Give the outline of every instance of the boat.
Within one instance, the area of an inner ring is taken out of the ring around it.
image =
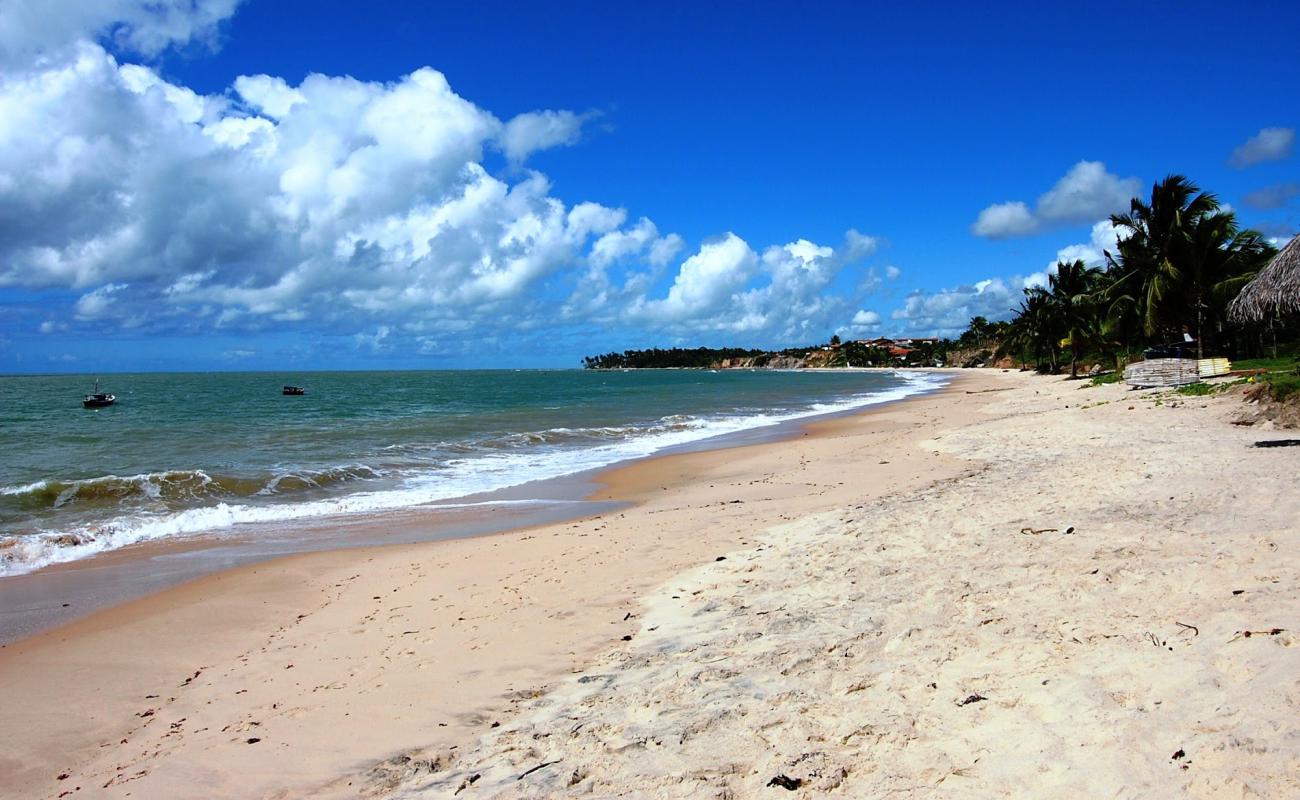
[[[282,394],[286,396],[300,396],[305,395],[306,391],[304,387],[299,386],[285,385],[282,389]]]
[[[86,395],[83,400],[83,408],[101,408],[110,406],[115,403],[116,399],[114,394],[101,392],[98,379],[96,379],[93,393]]]

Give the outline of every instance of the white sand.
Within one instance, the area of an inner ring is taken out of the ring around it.
[[[1155,399],[1160,394],[998,373],[1010,392],[971,395],[985,405],[986,421],[941,433],[917,446],[968,460],[968,473],[924,488],[768,527],[757,544],[671,579],[647,599],[637,635],[534,701],[470,749],[437,753],[436,770],[394,764],[399,797],[784,797],[771,779],[785,775],[803,796],[1300,798],[1300,502],[1296,495],[1300,448],[1253,449],[1253,441],[1286,435],[1228,425],[1234,399]]]

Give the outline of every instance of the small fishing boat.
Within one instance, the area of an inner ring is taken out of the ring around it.
[[[114,394],[101,392],[98,379],[96,379],[93,393],[86,395],[83,400],[83,408],[101,408],[110,406],[115,403],[116,399]]]
[[[286,396],[300,396],[305,395],[306,391],[304,387],[298,386],[285,385],[282,389],[282,394]]]

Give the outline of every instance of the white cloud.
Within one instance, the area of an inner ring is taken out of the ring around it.
[[[855,296],[840,296],[827,290],[836,277],[860,262],[862,256],[876,248],[876,240],[850,229],[839,249],[802,239],[780,246],[769,246],[759,255],[734,233],[705,245],[684,261],[663,299],[633,299],[624,318],[633,323],[652,322],[665,331],[685,335],[709,332],[728,333],[732,341],[782,343],[820,339],[850,313],[854,302],[871,287],[862,287]]]
[[[1030,235],[1038,229],[1038,223],[1026,204],[1020,200],[992,205],[982,210],[972,228],[972,232],[976,235],[988,238],[1009,238]]]
[[[1055,274],[1059,263],[1080,260],[1093,267],[1105,267],[1105,252],[1116,253],[1120,231],[1107,220],[1101,220],[1092,226],[1089,242],[1066,245],[1058,250],[1054,259],[1048,263],[1044,270],[1032,273],[1024,278],[1021,283],[1024,288],[1039,287],[1046,287],[1050,276]]]
[[[517,164],[523,162],[534,152],[561,146],[573,145],[580,140],[583,124],[595,116],[591,113],[579,114],[566,110],[544,110],[519,114],[506,123],[500,132],[500,147],[510,161]]]
[[[1098,218],[1127,208],[1132,198],[1137,195],[1141,187],[1137,178],[1122,179],[1106,171],[1105,165],[1100,162],[1080,161],[1050,190],[1038,198],[1036,214],[1040,219],[1051,222],[1076,223]]]
[[[386,325],[380,325],[371,333],[359,333],[354,336],[354,340],[358,349],[365,349],[373,353],[385,352],[390,346],[389,340],[393,329]]]
[[[1100,220],[1092,226],[1089,242],[1068,245],[1058,250],[1056,257],[1049,265],[1049,271],[1054,272],[1057,263],[1081,260],[1091,266],[1105,266],[1105,252],[1116,253],[1120,231],[1108,220]]]
[[[1242,197],[1243,204],[1253,209],[1260,210],[1275,210],[1287,206],[1293,198],[1300,194],[1300,183],[1292,182],[1269,186],[1249,192]]]
[[[277,120],[287,117],[295,105],[307,102],[306,96],[300,91],[291,87],[281,78],[261,74],[252,76],[238,76],[234,83],[235,90],[246,104],[256,112]]]
[[[879,249],[880,243],[878,238],[863,234],[854,229],[849,229],[845,235],[845,243],[843,249],[843,257],[847,260],[859,260],[874,254]]]
[[[885,275],[888,280],[894,280],[901,276],[901,269],[894,265],[889,265],[885,267]]]
[[[994,320],[1007,319],[1023,297],[1019,287],[1020,281],[991,278],[969,285],[943,289],[935,292],[916,292],[906,298],[904,307],[893,312],[890,317],[907,332],[916,335],[955,337],[965,330],[971,318],[981,316]]]
[[[107,284],[79,297],[75,306],[77,318],[85,320],[93,320],[106,315],[114,301],[114,295],[127,287],[123,284]]]
[[[76,293],[67,310],[70,325],[102,331],[144,325],[155,331],[250,333],[283,328],[326,330],[374,353],[408,348],[438,354],[488,328],[509,333],[568,323],[639,324],[653,331],[730,333],[773,342],[804,336],[819,338],[858,307],[863,291],[837,297],[830,282],[880,247],[879,239],[850,230],[837,248],[802,239],[758,250],[732,233],[707,242],[678,263],[685,242],[643,217],[631,223],[625,210],[556,198],[545,175],[514,165],[507,176],[492,175],[484,165],[485,152],[497,147],[517,162],[538,148],[573,142],[587,116],[564,112],[532,112],[505,123],[452,90],[442,73],[424,67],[387,84],[311,73],[296,86],[269,74],[238,77],[231,92],[206,96],[168,81],[149,68],[122,62],[85,36],[107,30],[86,16],[59,48],[0,72],[0,218],[32,221],[9,229],[0,244],[0,285],[18,292],[57,289]],[[140,40],[182,44],[210,34],[220,17],[196,11],[187,30],[169,15],[184,3],[157,4],[159,33],[129,33]]]
[[[214,46],[218,25],[234,14],[241,0],[0,0],[0,62],[19,63],[43,54],[48,55],[81,39],[102,37],[117,47],[149,57],[156,56],[169,46],[198,42]]]
[[[1123,210],[1141,188],[1137,178],[1121,178],[1107,171],[1103,162],[1080,161],[1050,189],[1039,197],[1033,211],[1022,200],[991,205],[981,212],[972,227],[973,234],[989,238],[1009,238],[1031,235],[1045,228],[1095,219]]]
[[[727,233],[723,238],[703,244],[698,251],[683,262],[665,298],[646,302],[632,311],[635,316],[680,324],[712,316],[723,308],[735,305],[736,294],[753,276],[758,264],[758,257],[745,241],[733,233]]]
[[[1241,145],[1234,149],[1229,158],[1229,162],[1233,167],[1242,168],[1265,162],[1285,159],[1292,154],[1295,140],[1295,128],[1269,127],[1261,130]]]

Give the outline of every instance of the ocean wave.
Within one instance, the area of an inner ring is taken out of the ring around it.
[[[453,448],[442,442],[426,446],[441,455],[435,467],[402,470],[391,488],[353,491],[328,498],[290,498],[304,490],[391,474],[364,464],[308,472],[288,471],[256,479],[213,476],[201,471],[160,472],[128,477],[109,476],[76,482],[43,481],[0,489],[0,494],[15,496],[40,507],[57,508],[126,496],[159,501],[171,496],[178,504],[200,500],[206,505],[178,509],[146,503],[109,521],[19,536],[0,537],[0,576],[19,574],[141,542],[225,531],[244,525],[287,523],[309,519],[368,514],[433,504],[593,470],[717,437],[805,418],[889,402],[941,387],[946,381],[941,375],[903,373],[901,385],[804,408],[704,418],[670,414],[646,426],[597,426],[577,429],[557,428],[522,434],[509,434],[477,442],[474,448]],[[286,503],[255,502],[270,495],[288,496]]]
[[[330,487],[350,481],[374,479],[382,476],[382,471],[363,464],[352,464],[318,470],[295,470],[259,476],[214,475],[202,470],[178,470],[153,472],[127,476],[110,475],[78,480],[42,480],[25,485],[0,488],[0,496],[7,498],[5,505],[29,512],[54,510],[112,508],[131,505],[162,508],[175,508],[213,499],[239,499]]]

